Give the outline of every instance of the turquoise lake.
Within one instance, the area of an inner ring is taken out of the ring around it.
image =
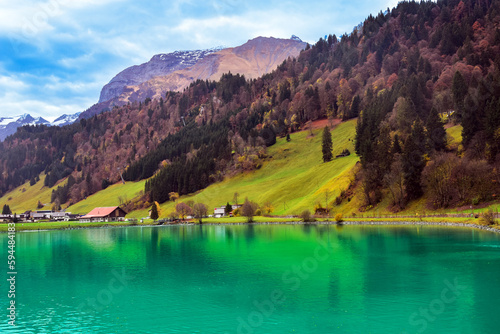
[[[0,332],[11,333],[500,333],[500,235],[480,230],[454,227],[410,226],[256,225],[234,225],[230,226],[176,226],[109,228],[82,230],[31,232],[16,233],[17,280],[16,284],[17,326],[13,328],[7,324],[7,234],[0,235],[2,276],[0,304],[3,311]]]

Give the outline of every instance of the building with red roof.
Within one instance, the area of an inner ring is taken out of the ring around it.
[[[124,210],[117,206],[112,207],[99,207],[94,209],[87,214],[79,218],[79,222],[104,222],[123,221],[126,214],[128,214]]]

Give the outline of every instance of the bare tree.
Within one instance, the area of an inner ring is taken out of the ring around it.
[[[247,222],[252,222],[253,220],[253,215],[254,217],[256,211],[258,208],[259,207],[257,203],[250,201],[246,198],[244,203],[242,207],[241,208],[241,214],[246,217],[247,217]]]
[[[208,207],[205,204],[201,203],[197,203],[195,204],[194,205],[193,210],[195,217],[199,219],[200,225],[202,222],[202,218],[206,216],[208,211]]]
[[[405,204],[404,200],[406,192],[404,184],[404,176],[402,163],[398,153],[394,159],[395,159],[391,166],[390,170],[384,177],[384,184],[389,190],[391,194],[393,205],[399,209],[403,209]]]

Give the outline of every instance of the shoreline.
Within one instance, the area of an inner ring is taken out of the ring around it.
[[[371,226],[375,225],[384,226],[395,226],[399,225],[418,226],[432,226],[455,227],[464,227],[478,229],[500,234],[500,226],[496,228],[489,226],[470,223],[444,222],[428,222],[422,221],[418,222],[404,221],[346,221],[339,223],[332,221],[303,222],[285,221],[283,222],[277,222],[237,223],[205,223],[201,225],[211,225],[215,226],[228,225],[335,225],[339,226],[352,225],[366,225]],[[200,225],[198,224],[188,224],[191,225]]]
[[[211,226],[234,225],[330,225],[343,226],[347,225],[388,226],[396,226],[400,225],[411,226],[431,226],[454,227],[463,227],[476,229],[496,233],[500,233],[500,225],[496,228],[491,226],[481,225],[473,223],[449,222],[444,221],[440,222],[412,221],[382,221],[344,221],[340,223],[333,221],[318,221],[314,222],[292,221],[258,222],[254,222],[250,223],[246,222],[212,222],[200,224],[198,223],[188,222],[180,224],[164,224],[160,225],[147,223],[148,224],[139,224],[133,225],[129,224],[117,225],[113,225],[105,224],[97,226],[77,226],[71,227],[39,228],[17,230],[16,232],[40,232],[56,230],[70,230],[89,229],[110,228],[133,227],[140,227],[185,226]],[[7,233],[7,231],[0,231],[0,233]]]

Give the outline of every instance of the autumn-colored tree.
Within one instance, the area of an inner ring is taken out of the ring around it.
[[[182,219],[184,220],[186,216],[192,214],[192,209],[185,203],[181,202],[176,205],[176,211],[181,218]]]
[[[263,206],[263,210],[265,214],[270,214],[274,211],[274,207],[270,201],[266,201],[268,202],[265,202]]]
[[[200,224],[202,223],[202,219],[206,216],[208,211],[208,207],[205,204],[201,203],[196,203],[193,208],[193,212],[195,216],[195,218],[199,219]]]
[[[453,171],[459,163],[459,159],[453,154],[449,153],[447,154],[441,154],[437,156],[433,160],[428,163],[423,172],[423,182],[429,197],[429,200],[435,208],[442,208],[450,205],[454,197],[454,189],[452,177]]]
[[[247,197],[245,200],[245,201],[240,210],[241,214],[247,218],[247,222],[251,222],[253,221],[253,217],[259,206],[258,205],[258,204],[252,201],[249,201]]]
[[[389,189],[392,200],[392,206],[398,210],[404,209],[405,204],[406,189],[405,187],[404,178],[403,167],[400,155],[396,154],[395,156],[389,172],[384,176],[384,185]]]
[[[169,195],[169,199],[174,202],[176,202],[179,198],[179,194],[176,192],[170,192]]]

